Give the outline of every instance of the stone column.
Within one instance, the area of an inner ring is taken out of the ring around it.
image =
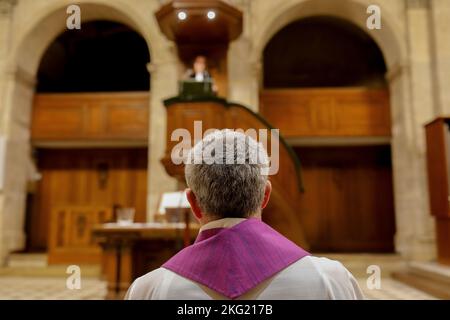
[[[0,108],[2,108],[4,104],[4,98],[5,78],[3,75],[5,71],[7,55],[10,47],[11,34],[10,25],[11,25],[12,15],[13,10],[16,0],[0,0],[0,100]]]
[[[252,21],[254,17],[252,11],[252,3],[248,0],[232,0],[232,4],[239,7],[243,12],[243,31],[241,36],[230,44],[227,56],[228,68],[228,100],[235,102],[240,103],[257,112],[259,109],[259,93],[261,73],[261,57],[254,58],[254,47],[252,35]]]
[[[434,257],[432,220],[428,213],[428,198],[427,187],[424,175],[424,157],[415,137],[417,133],[422,129],[414,124],[414,118],[409,76],[410,72],[408,66],[395,66],[388,75],[390,94],[392,130],[392,153],[394,188],[394,194],[396,218],[396,230],[395,243],[396,251],[402,254],[405,258],[414,259],[430,259]]]
[[[426,175],[426,158],[425,138],[423,125],[432,118],[434,113],[433,82],[431,71],[431,58],[429,40],[428,1],[418,0],[408,0],[406,16],[409,60],[391,68],[388,77],[390,84],[392,119],[392,143],[395,203],[397,226],[396,247],[405,257],[416,260],[428,260],[435,257],[434,236],[434,227],[432,218],[429,213],[427,180]]]
[[[259,61],[251,61],[251,57],[252,43],[246,37],[240,37],[239,39],[231,43],[228,53],[228,100],[235,102],[240,103],[250,108],[255,111],[258,111],[259,95],[259,82],[261,70],[261,66]]]
[[[3,254],[16,250],[24,248],[25,242],[24,226],[26,197],[26,186],[31,174],[30,130],[32,99],[33,101],[35,82],[34,77],[20,70],[8,70],[2,75],[6,78],[4,103],[1,115],[2,122],[2,131],[6,141],[6,147],[4,159],[5,167],[3,186],[1,193],[0,210],[1,222],[0,235],[3,248]]]
[[[169,49],[165,48],[162,52],[169,51],[169,53],[160,59],[155,58],[148,68],[151,74],[151,91],[150,114],[149,151],[148,180],[147,220],[152,221],[155,214],[160,196],[163,192],[176,190],[177,184],[175,179],[167,175],[163,166],[160,161],[164,154],[166,145],[166,127],[167,121],[165,108],[163,104],[163,100],[173,96],[177,95],[179,74],[178,76],[178,61],[174,52],[174,48],[171,45]]]
[[[434,86],[435,90],[434,91],[436,103],[436,115],[450,114],[450,84],[448,80],[448,76],[450,73],[450,42],[448,38],[450,33],[450,25],[449,21],[450,15],[450,1],[444,0],[431,0],[430,5],[430,14],[431,40],[431,45],[433,57],[433,61],[432,70],[436,81]]]
[[[0,45],[2,49],[0,55],[0,99],[1,103],[0,110],[0,132],[5,141],[5,149],[2,155],[4,164],[4,173],[0,195],[0,263],[4,262],[7,254],[14,250],[22,249],[25,243],[24,224],[26,193],[26,185],[29,173],[28,171],[30,158],[30,145],[29,141],[30,113],[35,83],[34,78],[25,71],[10,63],[9,56],[10,40],[12,36],[11,23],[11,18],[15,1],[3,0],[0,4],[0,13]]]

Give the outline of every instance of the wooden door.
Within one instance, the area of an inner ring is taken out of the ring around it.
[[[115,206],[134,207],[136,211],[135,221],[145,221],[146,213],[147,181],[147,148],[120,148],[116,149],[38,149],[37,154],[38,168],[43,177],[38,184],[28,225],[29,250],[46,250],[48,243],[51,211],[57,206],[98,206],[111,207]]]
[[[395,229],[393,198],[392,173],[389,146],[372,146],[370,147],[304,147],[295,149],[302,163],[305,192],[302,197],[300,214],[308,240],[313,251],[341,252],[393,252],[393,240]]]

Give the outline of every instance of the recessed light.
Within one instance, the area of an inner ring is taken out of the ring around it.
[[[211,10],[207,12],[207,18],[211,20],[215,19],[216,15],[217,14],[213,11]]]
[[[188,17],[187,16],[186,12],[182,11],[181,11],[179,12],[178,12],[177,16],[179,20],[184,20]]]

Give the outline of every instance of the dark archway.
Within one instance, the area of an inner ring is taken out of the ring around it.
[[[151,61],[146,41],[137,32],[122,24],[115,22],[101,20],[83,23],[81,30],[67,30],[56,38],[47,49],[41,61],[38,72],[37,92],[41,93],[48,92],[97,92],[126,91],[148,91],[150,87],[150,77],[145,65]]]
[[[387,85],[384,78],[386,67],[382,52],[372,38],[358,27],[349,22],[339,18],[324,16],[314,16],[291,23],[278,32],[268,43],[263,53],[264,65],[264,88],[299,87],[334,87],[359,86],[378,87]]]

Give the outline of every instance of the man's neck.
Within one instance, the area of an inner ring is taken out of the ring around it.
[[[228,217],[230,218],[211,219],[207,221],[203,222],[200,222],[201,226],[200,231],[203,231],[208,229],[219,228],[229,228],[247,219],[247,218],[236,218]],[[254,218],[261,219],[261,215],[253,215],[249,217],[248,218]]]

